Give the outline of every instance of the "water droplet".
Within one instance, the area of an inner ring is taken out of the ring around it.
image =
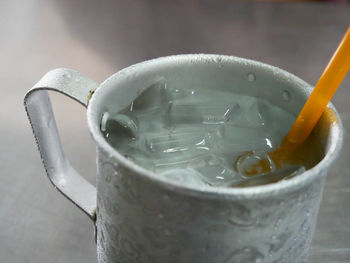
[[[247,74],[247,78],[249,82],[254,82],[256,79],[256,77],[254,73],[251,72]]]
[[[282,97],[284,101],[290,101],[291,95],[289,91],[285,90],[282,92]]]

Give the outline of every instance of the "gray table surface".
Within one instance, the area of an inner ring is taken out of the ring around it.
[[[312,3],[279,3],[194,0],[182,1],[135,1],[127,0],[98,2],[94,1],[14,0],[10,1],[2,0],[0,4],[0,84],[0,263],[43,263],[96,262],[93,225],[88,218],[54,189],[46,178],[23,107],[23,97],[26,91],[48,70],[58,67],[71,67],[99,82],[126,66],[151,58],[173,54],[188,53],[215,53],[240,56],[265,62],[286,69],[310,83],[315,84],[350,22],[350,5],[331,5]],[[310,255],[310,262],[350,262],[350,174],[350,138],[346,135],[342,154],[329,173]],[[65,150],[73,165],[91,182],[95,182],[95,147],[87,130],[84,108],[63,96],[52,94],[54,107]],[[348,75],[333,100],[341,115],[346,130],[350,129],[350,75]]]

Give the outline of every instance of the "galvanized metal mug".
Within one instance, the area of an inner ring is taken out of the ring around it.
[[[167,82],[224,89],[248,95],[261,97],[297,115],[311,90],[311,86],[290,73],[262,63],[235,57],[212,55],[181,55],[155,59],[137,64],[118,72],[99,85],[70,69],[57,69],[49,72],[26,94],[25,105],[47,174],[55,187],[87,214],[96,222],[98,263],[165,263],[186,263],[297,262],[306,262],[308,248],[312,239],[327,171],[338,155],[343,141],[343,128],[335,108],[330,103],[328,110],[331,114],[324,114],[317,127],[317,135],[324,152],[324,158],[313,168],[294,178],[273,184],[247,188],[207,188],[190,186],[180,181],[171,181],[139,166],[124,157],[109,145],[100,132],[100,122],[104,111],[116,112],[127,106],[140,92],[159,78],[164,78]],[[67,95],[87,107],[87,118],[90,131],[97,146],[97,190],[87,182],[71,167],[62,150],[48,95],[46,90],[54,90]]]

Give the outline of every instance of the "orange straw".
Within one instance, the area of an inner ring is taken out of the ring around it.
[[[286,137],[289,142],[293,144],[299,145],[304,142],[314,128],[325,109],[326,109],[327,105],[331,99],[350,68],[350,26],[334,54],[308,99]]]
[[[318,82],[305,104],[289,132],[283,139],[280,146],[272,152],[268,153],[277,168],[281,168],[284,162],[299,164],[300,162],[308,152],[301,147],[297,155],[295,152],[308,137],[320,118],[334,94],[350,68],[350,26]],[[261,159],[257,164],[253,165],[244,171],[245,175],[254,175],[271,172],[271,168],[268,161],[265,159]]]

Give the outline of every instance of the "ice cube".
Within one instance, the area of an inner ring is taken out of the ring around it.
[[[172,103],[168,112],[169,116],[168,117],[170,126],[176,126],[176,124],[190,123],[193,124],[197,123],[208,124],[223,124],[229,120],[234,113],[238,106],[237,104],[217,104],[203,103],[201,100],[196,103],[184,101],[176,101]]]
[[[201,181],[201,176],[199,173],[192,169],[172,169],[162,172],[160,175],[182,185],[191,186],[204,187],[207,185],[202,179]]]
[[[267,130],[262,128],[258,128],[238,127],[234,125],[226,125],[220,129],[220,132],[222,137],[221,144],[220,148],[224,149],[224,152],[241,152],[255,150],[271,150],[275,146],[275,142],[272,138],[272,134]]]
[[[107,112],[103,114],[101,121],[101,131],[103,132],[104,136],[109,143],[117,149],[122,143],[126,144],[133,140],[137,137],[138,131],[138,126],[136,120],[129,116],[122,114],[111,115]]]
[[[258,99],[252,100],[252,98],[248,98],[250,99],[240,101],[238,107],[237,105],[234,112],[231,116],[229,123],[240,127],[249,127],[253,128],[266,127],[273,124],[276,120],[273,109],[268,105],[264,102]]]
[[[236,174],[231,167],[225,163],[225,161],[215,156],[211,156],[206,162],[206,164],[201,167],[196,168],[196,170],[200,172],[203,181],[204,181],[210,185],[215,186],[227,186],[231,184],[236,181],[238,179]]]
[[[253,127],[266,127],[271,130],[279,133],[284,135],[289,130],[295,119],[295,117],[291,114],[274,105],[262,100],[257,100],[247,109],[245,114],[250,126]]]
[[[164,107],[164,104],[167,103],[165,91],[165,80],[161,80],[157,82],[148,87],[141,91],[141,92],[137,98],[131,103],[130,107],[130,111],[134,112],[139,115],[141,115],[145,114],[150,111],[160,110],[160,108]]]
[[[273,117],[271,113],[270,108],[263,102],[259,100],[254,102],[246,112],[246,117],[251,126],[256,127],[266,126],[272,123],[272,119]]]
[[[201,167],[205,165],[205,159],[207,158],[205,154],[200,154],[196,156],[173,156],[170,158],[158,158],[153,158],[152,162],[154,167],[155,167],[155,171],[161,171],[169,169],[186,168],[191,168],[195,169],[197,167]]]
[[[228,120],[228,124],[233,125],[240,127],[248,127],[251,125],[246,117],[246,116],[244,108],[239,104],[236,104],[234,108],[234,110],[230,115],[229,119]]]
[[[206,133],[199,133],[197,129],[192,130],[186,129],[179,129],[175,131],[164,131],[145,134],[140,141],[144,146],[146,153],[166,156],[166,158],[170,158],[172,155],[176,155],[188,152],[188,154],[195,156],[199,152],[205,152],[209,151],[209,142]]]
[[[131,135],[135,138],[137,135],[138,131],[138,127],[136,119],[124,114],[118,114],[111,116],[109,120],[111,127],[108,129],[113,129],[112,127],[117,128],[115,127],[121,126],[127,130],[128,130]]]
[[[226,105],[218,106],[208,106],[203,108],[202,111],[202,123],[205,124],[223,124],[230,120],[230,119],[235,112],[239,107],[239,105],[237,104]]]
[[[200,112],[199,114],[198,109],[196,105],[190,104],[184,104],[176,102],[172,102],[174,103],[169,104],[169,108],[167,112],[168,116],[167,117],[167,125],[171,127],[175,126],[177,124],[181,123],[185,123],[189,124],[190,123],[194,124],[196,123],[200,123],[201,119]]]
[[[173,101],[181,99],[187,96],[188,94],[189,93],[185,90],[180,88],[174,87],[173,87],[166,85],[165,88],[165,96],[168,101]]]
[[[107,128],[107,123],[110,118],[110,116],[109,112],[104,112],[102,116],[100,125],[100,129],[102,132],[106,132]]]

